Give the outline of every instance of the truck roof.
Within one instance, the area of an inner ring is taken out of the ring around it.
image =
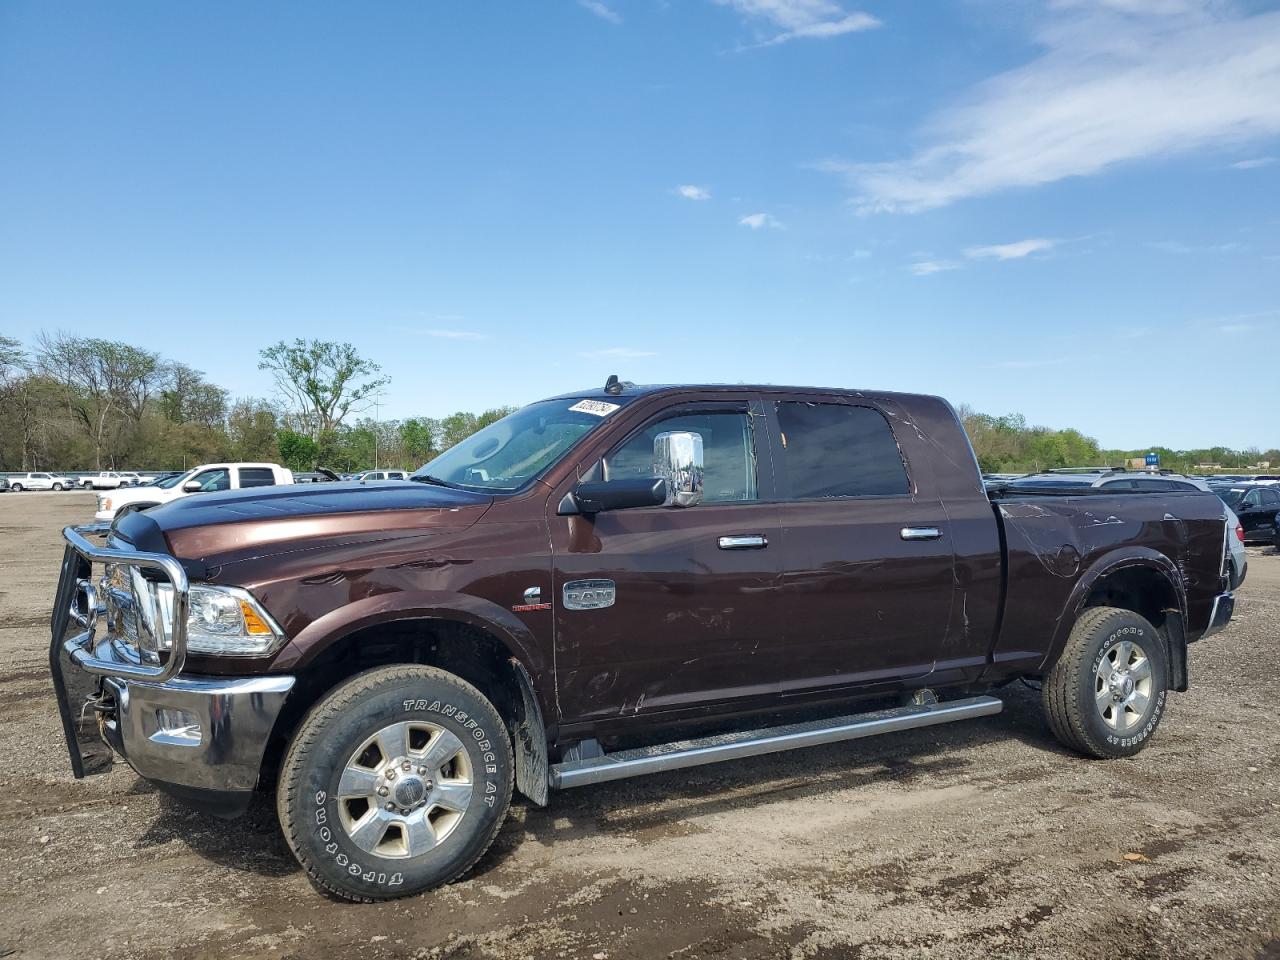
[[[815,395],[868,396],[888,398],[916,398],[943,399],[931,395],[872,389],[771,384],[684,383],[680,384],[636,384],[622,380],[611,390],[604,386],[565,393],[547,399],[560,400],[591,398],[617,401],[618,397],[627,400],[655,394],[693,391],[720,392],[799,393],[810,393]]]

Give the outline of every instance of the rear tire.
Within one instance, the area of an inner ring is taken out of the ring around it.
[[[368,902],[412,895],[453,880],[471,868],[491,845],[505,818],[512,791],[514,766],[510,742],[502,719],[489,701],[469,683],[438,668],[409,664],[375,668],[340,685],[313,707],[295,734],[284,761],[277,790],[277,810],[289,846],[316,886],[344,899]]]
[[[1164,640],[1146,619],[1129,610],[1110,607],[1086,608],[1075,624],[1061,656],[1044,679],[1042,693],[1044,712],[1054,735],[1066,746],[1096,758],[1116,758],[1134,755],[1145,747],[1163,716],[1168,686],[1168,668]]]
[[[14,492],[22,492],[23,488],[22,483],[12,483],[10,489]]]

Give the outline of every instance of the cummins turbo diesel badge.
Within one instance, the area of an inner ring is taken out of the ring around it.
[[[566,582],[563,588],[564,608],[572,610],[587,610],[605,608],[613,605],[616,598],[616,589],[614,581],[605,579],[593,579]]]

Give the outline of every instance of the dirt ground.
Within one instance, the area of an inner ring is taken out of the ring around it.
[[[1023,956],[1137,958],[1280,958],[1280,735],[1274,706],[1280,697],[1280,558],[1272,548],[1250,548],[1250,573],[1228,631],[1191,648],[1192,691],[1175,696],[1152,746],[1133,760],[1104,762],[1081,759],[1056,746],[1040,717],[1037,695],[1018,684],[1006,690],[1006,712],[982,720],[571,791],[543,811],[517,802],[498,841],[470,876],[426,896],[371,906],[337,904],[314,891],[289,854],[266,801],[240,821],[225,822],[193,813],[153,790],[120,763],[104,776],[76,783],[71,776],[47,671],[48,617],[60,553],[59,528],[91,517],[90,494],[0,494],[0,756],[0,958],[311,958],[346,956],[377,958],[834,958]]]

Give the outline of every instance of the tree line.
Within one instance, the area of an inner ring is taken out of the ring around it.
[[[1128,460],[1141,459],[1153,452],[1159,455],[1161,468],[1189,474],[1212,472],[1199,469],[1201,465],[1216,464],[1228,471],[1247,471],[1258,463],[1269,462],[1273,469],[1280,467],[1280,450],[1251,448],[1237,450],[1221,446],[1187,450],[1177,450],[1159,445],[1127,449],[1103,449],[1096,440],[1074,429],[1054,429],[1029,425],[1021,414],[998,416],[979,413],[963,405],[957,410],[972,443],[982,471],[986,473],[1019,473],[1074,466],[1124,466]]]
[[[386,420],[366,415],[386,381],[375,362],[362,358],[350,344],[300,340],[277,343],[261,351],[259,366],[275,377],[276,397],[234,397],[198,370],[143,347],[100,338],[41,333],[30,351],[14,338],[0,337],[0,471],[141,469],[180,469],[201,463],[227,460],[278,462],[300,472],[323,466],[344,472],[374,467],[413,469],[515,408],[501,407],[479,412],[460,411],[442,418],[420,417]]]
[[[280,341],[260,351],[259,366],[275,380],[274,397],[234,397],[198,370],[136,344],[60,333],[41,333],[30,351],[15,339],[0,336],[0,471],[136,469],[179,469],[205,462],[236,460],[277,462],[302,472],[320,466],[346,472],[374,467],[413,469],[515,408],[499,407],[478,412],[460,411],[442,418],[420,417],[386,420],[367,415],[388,382],[377,363],[361,356],[351,344],[317,340]],[[1027,472],[1067,466],[1118,465],[1153,451],[1161,455],[1161,466],[1188,473],[1204,462],[1242,470],[1265,460],[1280,467],[1280,450],[1212,448],[1180,451],[1158,446],[1109,451],[1078,430],[1030,426],[1022,415],[991,416],[962,406],[959,411],[983,472]]]

